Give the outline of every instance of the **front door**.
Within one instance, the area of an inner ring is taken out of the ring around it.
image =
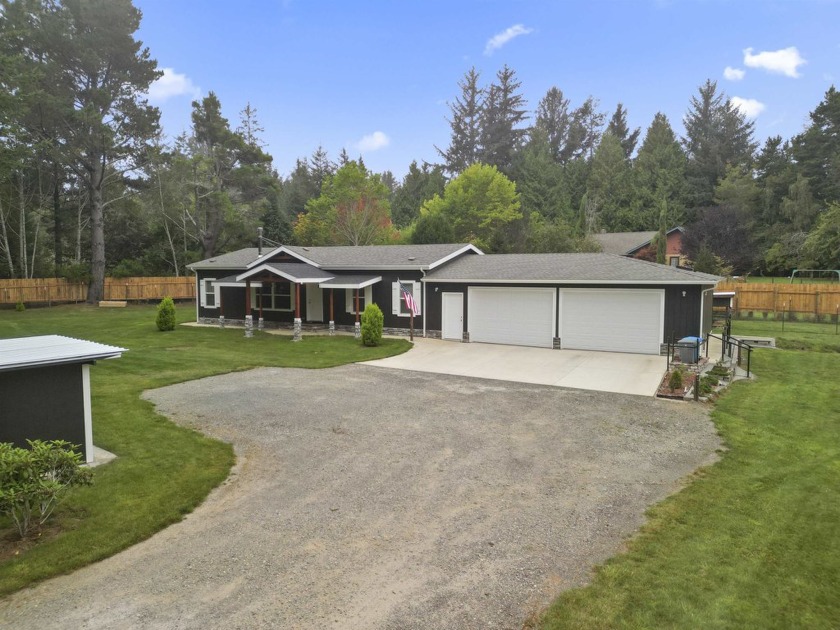
[[[323,302],[322,291],[318,284],[306,284],[306,315],[307,321],[314,322],[324,322],[323,311]]]
[[[444,292],[442,295],[442,338],[461,341],[463,338],[463,293],[450,293]]]

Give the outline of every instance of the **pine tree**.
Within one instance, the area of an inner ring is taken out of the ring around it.
[[[715,187],[725,173],[728,166],[750,165],[757,146],[753,139],[754,124],[722,93],[718,92],[716,82],[708,80],[699,88],[697,96],[692,97],[689,110],[683,120],[686,132],[683,142],[688,158],[687,176],[691,203],[695,206],[705,206],[711,204]]]
[[[525,100],[520,92],[521,82],[516,79],[514,70],[505,65],[497,74],[497,82],[490,85],[487,91],[481,116],[480,143],[480,157],[482,162],[496,167],[504,173],[510,174],[514,158],[524,144],[527,131],[521,124],[528,119]]]
[[[444,159],[446,171],[452,175],[457,175],[480,160],[480,143],[485,91],[479,85],[480,74],[473,67],[467,72],[462,80],[458,83],[461,93],[454,102],[449,104],[451,116],[448,120],[451,130],[450,145],[445,151],[435,147],[439,154]]]
[[[607,126],[607,132],[612,133],[619,141],[625,153],[625,158],[629,160],[635,149],[641,129],[637,127],[632,133],[627,125],[627,112],[622,103],[618,103],[616,109]]]
[[[808,179],[815,198],[823,203],[840,200],[840,94],[833,85],[826,93],[824,98],[810,115],[811,123],[805,131],[793,139],[793,154],[802,172]]]
[[[569,139],[572,121],[568,108],[569,100],[565,98],[562,91],[556,87],[551,87],[538,104],[536,112],[534,131],[541,134],[548,146],[550,154],[554,161],[564,164],[572,158],[572,151],[569,145]]]

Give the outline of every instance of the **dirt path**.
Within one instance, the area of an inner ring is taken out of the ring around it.
[[[563,589],[586,582],[592,566],[612,555],[641,523],[645,508],[671,493],[686,474],[712,459],[720,443],[703,408],[636,397],[353,366],[324,370],[264,369],[201,380],[149,392],[146,396],[173,419],[235,444],[239,462],[231,478],[190,516],[147,541],[105,561],[16,594],[0,602],[0,625],[24,628],[345,628],[349,629],[518,628]]]

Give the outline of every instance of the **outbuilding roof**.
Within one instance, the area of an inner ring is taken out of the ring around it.
[[[594,253],[504,254],[462,257],[426,276],[423,281],[438,282],[557,283],[574,284],[690,284],[714,285],[721,279],[717,276],[694,272],[659,264],[612,254]]]
[[[601,245],[603,253],[617,254],[622,255],[629,255],[650,244],[656,235],[658,231],[642,231],[638,232],[628,232],[596,233],[591,236]],[[684,232],[683,227],[677,226],[667,231],[667,236],[676,231]]]
[[[118,358],[127,349],[59,335],[46,335],[0,340],[0,371],[6,371],[53,365],[81,363],[88,363],[99,359]]]

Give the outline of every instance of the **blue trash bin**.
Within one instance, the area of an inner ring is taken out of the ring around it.
[[[681,362],[689,364],[694,364],[698,363],[700,354],[700,346],[702,342],[702,337],[688,336],[679,340],[678,354]]]

